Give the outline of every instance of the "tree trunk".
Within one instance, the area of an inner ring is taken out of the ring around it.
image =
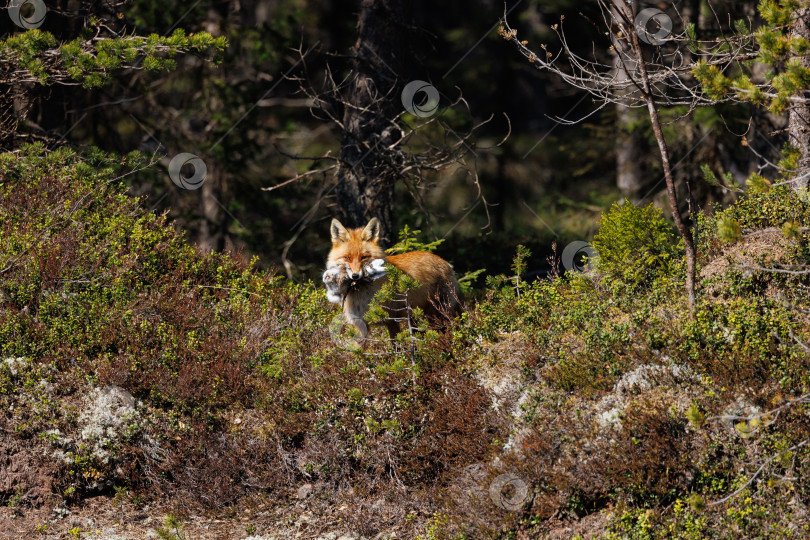
[[[622,103],[623,99],[634,92],[619,91],[617,95],[616,110],[616,137],[615,146],[616,180],[617,186],[621,191],[623,196],[628,198],[635,204],[639,201],[645,180],[643,170],[645,140],[643,136],[638,129],[634,129],[632,125],[637,118],[632,108]],[[618,41],[614,39],[612,54],[616,80],[620,87],[631,78],[628,72],[636,72],[636,59],[632,54],[628,54]],[[624,0],[612,0],[612,5],[616,12],[613,18],[618,18],[618,14],[622,12]]]
[[[398,131],[391,121],[401,109],[400,92],[403,85],[398,75],[401,71],[401,59],[406,31],[404,4],[401,0],[363,0],[358,23],[358,38],[353,50],[352,75],[345,97],[343,117],[344,131],[341,144],[341,161],[336,192],[341,218],[345,225],[355,227],[364,225],[375,216],[382,222],[384,244],[392,239],[392,210],[395,182],[397,177],[396,162],[387,159],[389,152],[386,148],[398,139]]]
[[[201,218],[200,222],[198,246],[205,252],[210,251],[220,252],[224,250],[225,244],[227,218],[221,208],[222,193],[225,188],[226,180],[226,171],[224,165],[215,159],[206,159],[207,173],[200,190],[200,210]],[[214,2],[209,5],[205,22],[205,30],[215,36],[221,36],[224,18],[227,13],[227,4]],[[190,140],[204,140],[205,134],[193,129],[194,124],[190,122]],[[209,72],[206,66],[201,66],[198,72],[199,77],[205,77]]]
[[[694,311],[696,303],[695,289],[696,273],[696,250],[692,234],[682,218],[678,206],[678,202],[670,163],[669,150],[661,128],[658,110],[653,97],[646,63],[644,59],[638,35],[633,30],[629,31],[631,49],[637,61],[642,85],[643,98],[646,102],[652,126],[659,148],[670,207],[676,227],[684,241],[687,267],[685,290],[690,311]],[[633,21],[636,14],[634,7],[628,7],[630,16],[629,20]]]
[[[616,106],[616,142],[615,146],[616,176],[617,186],[625,197],[627,197],[634,203],[638,202],[644,183],[643,167],[645,142],[640,130],[631,128],[636,119],[633,109],[617,101]],[[626,82],[629,78],[617,47],[614,56],[614,64],[616,71],[616,79],[620,84]],[[628,62],[626,57],[623,62]]]
[[[805,192],[810,185],[810,177],[806,176],[810,170],[810,129],[808,125],[810,121],[810,105],[797,103],[790,108],[788,123],[789,143],[800,150],[800,155],[797,170],[800,179],[793,183],[793,189],[798,192]],[[797,10],[796,17],[792,30],[792,36],[797,37],[810,38],[810,7],[804,7]],[[810,54],[800,57],[803,67],[810,67]]]
[[[221,210],[219,203],[219,187],[222,182],[220,176],[221,166],[210,159],[206,177],[200,189],[200,207],[201,215],[198,245],[202,251],[206,252],[210,251],[221,252],[225,246],[224,214]]]

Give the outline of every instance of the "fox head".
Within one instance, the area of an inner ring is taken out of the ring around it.
[[[365,265],[375,259],[385,258],[385,253],[379,245],[381,225],[377,218],[372,218],[364,228],[346,229],[337,219],[333,219],[330,227],[332,246],[327,262],[328,266],[343,264],[348,268],[349,277],[353,280],[363,279],[365,271]]]

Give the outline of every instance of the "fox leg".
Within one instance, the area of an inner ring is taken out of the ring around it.
[[[364,349],[367,343],[368,327],[363,319],[354,314],[344,312],[346,321],[357,330],[359,336],[355,341]]]

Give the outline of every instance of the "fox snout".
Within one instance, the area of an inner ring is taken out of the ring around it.
[[[340,263],[332,266],[332,268],[338,268],[342,269],[345,273],[346,277],[352,282],[361,280],[365,277],[365,273],[362,265],[355,269],[352,264],[348,263]]]

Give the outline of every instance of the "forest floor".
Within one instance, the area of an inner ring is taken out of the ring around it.
[[[162,217],[148,212],[110,178],[116,168],[91,166],[67,148],[45,153],[34,147],[7,161],[0,178],[0,360],[0,538],[330,539],[395,538],[427,540],[563,538],[808,538],[810,524],[810,204],[783,186],[754,191],[715,215],[700,215],[698,302],[691,310],[686,301],[683,248],[670,223],[655,206],[615,205],[604,215],[592,245],[599,258],[594,269],[525,280],[527,251],[517,246],[511,276],[491,275],[468,291],[465,310],[440,332],[423,325],[389,343],[375,326],[365,351],[353,344],[320,283],[299,283],[255,268],[237,253],[201,253]],[[408,238],[410,249],[423,249],[416,238]]]

